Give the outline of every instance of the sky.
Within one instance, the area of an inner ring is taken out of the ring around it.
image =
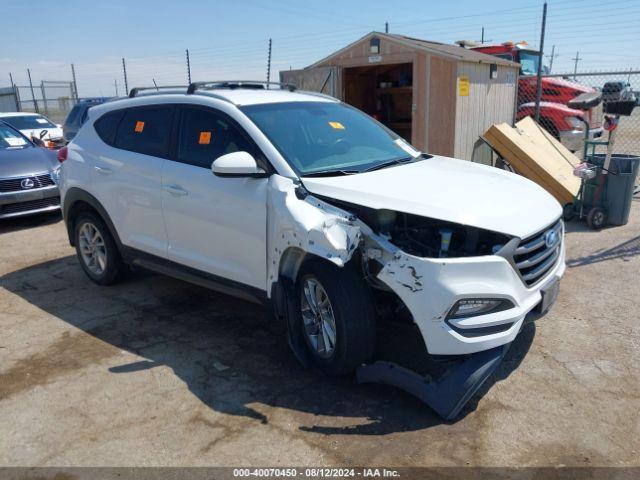
[[[277,80],[279,70],[307,66],[373,30],[383,31],[388,21],[390,32],[449,43],[463,39],[479,41],[484,26],[486,42],[526,41],[535,49],[539,45],[542,0],[496,1],[458,0],[454,1],[408,0],[325,0],[318,2],[287,0],[241,0],[234,2],[210,0],[107,0],[58,0],[54,3],[37,0],[0,0],[2,12],[22,12],[14,22],[8,14],[1,15],[3,43],[0,47],[0,87],[10,85],[9,72],[18,85],[27,85],[27,67],[36,86],[43,80],[70,80],[73,62],[80,96],[119,94],[125,93],[121,58],[126,59],[128,86],[182,84],[187,82],[185,50],[189,48],[192,80],[233,79],[266,79],[268,39],[273,40],[271,78]],[[600,0],[549,0],[545,44],[545,63],[549,64],[551,51],[554,44],[553,73],[573,72],[576,53],[579,52],[578,71],[640,70],[640,0],[620,0],[610,4]]]

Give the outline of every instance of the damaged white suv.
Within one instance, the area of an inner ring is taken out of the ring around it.
[[[376,322],[382,312],[405,312],[418,329],[428,352],[435,355],[469,354],[508,344],[516,337],[529,311],[544,310],[554,301],[565,266],[561,207],[547,192],[525,178],[501,170],[464,161],[423,154],[367,115],[328,96],[285,88],[268,89],[260,83],[193,83],[189,88],[151,92],[132,91],[131,98],[93,107],[84,126],[67,148],[60,151],[63,209],[69,237],[86,274],[97,284],[113,284],[128,265],[140,266],[247,298],[274,303],[277,316],[285,318],[292,343],[299,337],[312,361],[330,373],[345,373],[370,360],[376,343]]]

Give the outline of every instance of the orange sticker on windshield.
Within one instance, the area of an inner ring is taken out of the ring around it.
[[[136,133],[140,133],[142,132],[144,128],[145,122],[141,121],[137,121],[134,129]]]
[[[339,122],[328,122],[331,127],[335,129],[343,130],[346,128]]]
[[[200,132],[199,139],[198,143],[202,145],[206,145],[210,144],[211,140],[211,132],[207,131],[203,131],[205,132]]]

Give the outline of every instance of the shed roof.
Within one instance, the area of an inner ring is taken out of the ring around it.
[[[420,39],[397,34],[391,34],[373,31],[354,42],[307,67],[308,68],[319,66],[329,61],[334,57],[357,44],[375,37],[401,45],[452,59],[461,61],[478,63],[495,64],[514,67],[518,67],[517,63],[508,60],[461,47],[457,45],[438,42]]]

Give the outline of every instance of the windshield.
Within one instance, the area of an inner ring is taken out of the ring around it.
[[[311,101],[263,104],[241,107],[242,111],[255,123],[270,140],[296,172],[301,176],[313,174],[324,174],[357,173],[375,168],[384,164],[412,160],[420,156],[419,152],[398,136],[356,109],[339,103]]]
[[[12,116],[3,118],[3,120],[10,124],[15,128],[19,130],[34,129],[39,129],[56,128],[56,125],[46,118],[40,115],[26,115],[24,116]]]
[[[13,149],[19,149],[26,148],[30,146],[29,142],[21,135],[10,127],[9,126],[0,124],[0,150]]]
[[[538,52],[533,52],[521,51],[519,55],[521,70],[521,75],[536,75],[538,70],[539,60],[539,56]]]

